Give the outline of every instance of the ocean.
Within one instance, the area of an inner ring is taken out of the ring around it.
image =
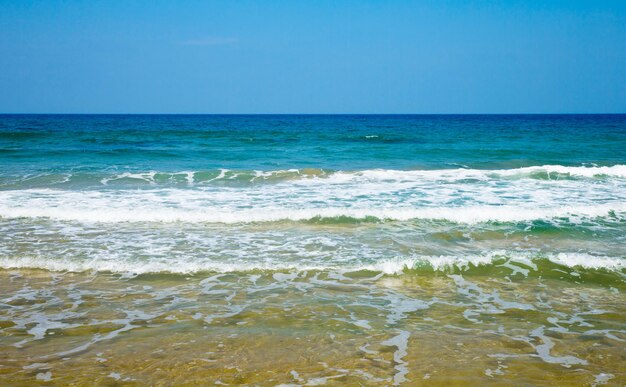
[[[169,385],[174,384],[329,385],[510,385],[626,385],[626,115],[0,115],[0,383],[4,385],[75,384]]]

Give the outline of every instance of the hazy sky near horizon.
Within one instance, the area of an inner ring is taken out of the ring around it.
[[[626,113],[626,1],[307,1],[0,1],[0,112],[13,113],[562,113],[607,112]]]

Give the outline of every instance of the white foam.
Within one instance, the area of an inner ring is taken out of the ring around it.
[[[385,346],[394,346],[398,349],[394,353],[393,357],[395,365],[394,368],[397,371],[393,378],[393,385],[396,386],[401,384],[407,380],[406,376],[409,371],[407,362],[403,358],[407,355],[408,343],[410,332],[401,330],[398,335],[380,343]]]
[[[0,268],[7,269],[39,269],[62,272],[83,272],[90,271],[132,274],[164,273],[183,274],[190,274],[198,272],[242,272],[259,270],[274,271],[292,271],[324,270],[329,268],[322,265],[318,266],[304,266],[296,263],[290,264],[267,264],[262,262],[254,263],[231,263],[187,261],[176,261],[172,262],[160,261],[114,260],[57,260],[41,257],[30,257],[12,258],[0,257]]]
[[[46,382],[51,381],[52,379],[52,372],[48,371],[47,372],[43,372],[39,373],[36,374],[36,379],[39,380]]]
[[[591,387],[595,387],[597,386],[606,384],[612,379],[615,377],[613,374],[607,373],[601,373],[597,375],[596,374],[594,382]]]
[[[319,218],[337,218],[344,217],[363,220],[370,218],[404,221],[416,219],[439,220],[470,224],[492,221],[505,222],[518,222],[569,217],[580,218],[591,218],[612,216],[616,214],[622,216],[626,211],[626,202],[589,205],[571,205],[544,207],[526,205],[522,206],[500,205],[478,205],[462,207],[357,207],[289,208],[270,207],[246,208],[227,208],[200,204],[190,208],[182,198],[178,200],[180,207],[169,207],[166,200],[152,201],[148,193],[143,201],[141,195],[135,195],[126,199],[121,198],[62,192],[53,194],[46,197],[21,198],[21,206],[10,204],[9,195],[0,195],[0,218],[48,218],[67,221],[94,222],[165,222],[220,223],[226,224],[260,222],[288,221],[301,221]]]
[[[418,256],[410,258],[387,259],[377,263],[341,262],[336,263],[328,262],[311,263],[275,261],[239,262],[223,262],[195,257],[168,259],[139,260],[135,259],[73,259],[45,257],[0,257],[0,269],[39,269],[62,272],[83,272],[87,271],[108,272],[127,274],[168,273],[179,274],[190,274],[198,272],[216,272],[221,273],[259,271],[289,272],[289,274],[274,273],[275,281],[289,282],[295,279],[295,272],[316,271],[334,271],[345,273],[367,270],[391,275],[402,273],[406,270],[427,266],[436,271],[445,271],[451,269],[467,270],[471,267],[486,266],[497,260],[505,260],[510,263],[521,262],[530,267],[532,271],[537,271],[537,267],[532,263],[537,259],[547,259],[557,264],[572,268],[581,267],[592,269],[602,269],[618,272],[626,269],[626,259],[618,257],[597,256],[589,254],[575,253],[563,253],[542,255],[520,252],[495,251],[491,253],[462,256]]]
[[[180,172],[176,180],[189,183],[183,188],[165,187],[154,182],[157,172],[122,174],[116,178],[133,179],[144,183],[115,189],[105,188],[82,190],[42,189],[0,190],[0,218],[41,218],[87,222],[200,222],[223,223],[266,222],[284,220],[300,221],[318,217],[323,218],[347,217],[357,219],[372,218],[398,220],[425,219],[450,221],[470,224],[489,221],[513,222],[564,217],[605,217],[626,213],[626,180],[621,178],[626,166],[591,167],[544,166],[495,171],[457,169],[426,171],[369,170],[354,172],[337,172],[326,176],[280,180],[272,184],[247,184],[236,186],[203,185],[195,182],[193,171]],[[503,179],[504,175],[523,174],[541,170],[593,176],[599,174],[619,175],[618,179],[603,179],[591,182],[584,180]],[[214,179],[231,179],[238,174],[222,170]],[[252,179],[265,178],[275,172],[257,172]],[[281,172],[301,175],[297,169]]]
[[[545,166],[529,167],[515,169],[495,171],[498,173],[511,175],[517,172],[525,173],[540,172],[545,172],[550,173],[555,172],[561,174],[569,174],[573,176],[593,177],[596,176],[609,176],[625,178],[626,176],[626,165],[620,165],[597,167],[576,167],[556,165],[543,165]]]
[[[533,330],[530,334],[530,336],[538,338],[542,341],[542,344],[535,345],[529,342],[537,352],[537,356],[546,363],[554,363],[562,365],[568,368],[574,365],[586,365],[589,363],[585,360],[571,355],[563,356],[556,356],[551,354],[551,351],[554,346],[552,339],[544,334],[544,327],[540,327]]]
[[[334,174],[329,175],[329,179],[336,178],[346,179],[364,177],[379,180],[414,180],[424,178],[455,179],[464,179],[468,178],[483,179],[493,178],[493,176],[514,176],[527,177],[531,174],[544,172],[550,174],[554,173],[579,177],[587,177],[606,176],[624,178],[626,177],[626,165],[620,165],[597,167],[550,165],[545,165],[541,166],[536,166],[508,169],[497,169],[489,170],[464,168],[450,169],[424,170],[399,170],[379,169],[348,172],[341,171]]]
[[[569,267],[583,267],[589,269],[605,269],[618,271],[626,268],[626,260],[614,257],[598,256],[580,253],[558,253],[560,254],[550,255],[549,258],[552,262]]]
[[[220,169],[219,175],[206,181],[230,180],[242,175],[250,175],[251,181],[262,180],[283,175],[290,176],[295,174],[307,180],[343,181],[356,180],[364,178],[374,180],[417,180],[426,178],[453,179],[462,179],[466,178],[487,179],[496,176],[509,176],[530,177],[531,174],[542,173],[564,175],[589,178],[600,176],[626,178],[626,165],[600,166],[577,166],[543,165],[508,169],[482,169],[460,168],[425,170],[408,170],[376,169],[356,171],[338,171],[329,173],[322,171],[318,174],[310,174],[298,169],[277,170],[263,171],[259,170],[249,171],[240,171],[225,169]],[[145,172],[125,172],[102,179],[102,184],[121,179],[136,179],[154,183],[154,177],[158,174],[167,174],[164,172],[149,171]],[[195,174],[204,171],[182,171],[166,173],[170,175],[185,175],[188,182],[193,183]]]

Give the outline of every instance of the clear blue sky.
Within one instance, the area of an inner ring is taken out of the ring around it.
[[[494,113],[609,112],[626,113],[626,0],[568,1],[264,1],[49,1],[0,0],[0,112],[117,113]]]

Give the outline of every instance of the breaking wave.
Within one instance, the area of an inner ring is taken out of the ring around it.
[[[66,221],[95,222],[111,223],[116,222],[180,222],[203,223],[222,223],[227,224],[290,221],[321,221],[327,223],[340,223],[364,221],[388,221],[439,220],[457,223],[474,224],[486,222],[525,222],[539,220],[564,220],[575,223],[588,219],[605,218],[623,222],[626,218],[626,203],[615,203],[596,205],[568,206],[541,208],[532,207],[506,206],[435,207],[419,208],[402,207],[396,208],[275,208],[227,209],[216,207],[174,208],[145,205],[143,209],[132,205],[124,206],[73,206],[71,202],[65,205],[49,206],[12,207],[0,204],[0,218],[47,218]]]
[[[220,169],[201,171],[184,171],[176,172],[148,171],[142,172],[130,171],[106,173],[76,172],[30,174],[25,176],[4,176],[0,182],[0,187],[7,189],[32,188],[58,186],[116,187],[121,186],[188,186],[262,184],[287,182],[297,180],[313,180],[318,184],[346,183],[352,181],[388,182],[397,181],[447,180],[452,181],[466,179],[486,180],[493,179],[517,179],[558,180],[600,178],[626,178],[626,165],[600,166],[577,166],[545,165],[510,169],[498,169],[490,170],[459,168],[453,169],[421,170],[392,170],[378,169],[355,171],[337,171],[314,168],[292,169],[269,171]]]
[[[504,268],[507,275],[521,274],[525,276],[535,273],[542,274],[557,271],[559,267],[569,269],[592,270],[601,270],[623,275],[626,265],[626,259],[619,257],[600,256],[583,253],[568,253],[542,254],[527,252],[494,251],[486,254],[458,256],[447,255],[437,256],[417,256],[404,258],[390,259],[367,263],[343,265],[329,263],[314,265],[303,265],[296,262],[291,263],[287,262],[222,262],[180,258],[169,260],[121,260],[71,259],[43,257],[0,257],[0,269],[40,269],[61,272],[85,272],[89,271],[136,275],[165,273],[172,274],[191,274],[205,272],[227,273],[232,272],[267,271],[335,271],[346,273],[365,271],[394,275],[405,273],[436,272],[471,272],[472,270]]]

